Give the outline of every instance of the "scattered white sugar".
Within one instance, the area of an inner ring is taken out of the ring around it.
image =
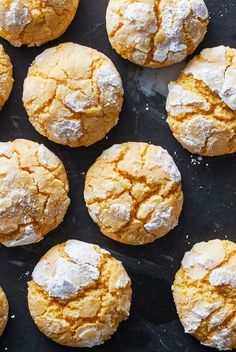
[[[14,313],[13,315],[10,316],[11,319],[14,319],[15,317]]]

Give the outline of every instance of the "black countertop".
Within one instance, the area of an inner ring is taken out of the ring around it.
[[[1,40],[13,63],[15,83],[11,97],[0,114],[0,141],[6,141],[18,138],[24,138],[43,143],[63,160],[69,176],[72,203],[63,223],[40,243],[33,245],[8,249],[0,245],[0,283],[7,294],[10,305],[10,316],[8,326],[0,342],[0,351],[17,352],[39,352],[46,351],[57,352],[74,350],[56,344],[42,335],[32,321],[27,308],[27,282],[36,263],[47,250],[56,244],[72,238],[95,243],[110,251],[117,258],[122,260],[133,282],[133,300],[130,318],[120,326],[114,337],[102,346],[93,348],[93,351],[108,352],[160,352],[189,352],[212,351],[212,349],[201,346],[197,340],[185,334],[176,314],[171,292],[171,285],[184,253],[191,248],[194,243],[215,238],[236,240],[236,155],[213,158],[196,158],[183,149],[173,137],[166,122],[165,98],[156,92],[155,80],[159,75],[159,71],[142,69],[120,58],[110,47],[105,28],[105,12],[108,0],[81,0],[78,13],[71,26],[61,38],[38,48],[14,48],[5,41]],[[68,40],[98,49],[111,58],[122,76],[125,89],[125,101],[119,124],[109,133],[108,138],[88,148],[71,149],[51,142],[39,135],[29,123],[21,101],[23,81],[32,60],[46,48]],[[127,141],[142,141],[160,145],[167,149],[174,158],[182,174],[185,203],[179,226],[166,236],[152,244],[139,247],[133,247],[120,244],[102,235],[89,216],[83,198],[84,174],[102,151],[113,144]],[[205,47],[211,47],[223,44],[236,48],[236,0],[206,0],[210,13],[210,21],[209,30],[203,43],[197,51]]]

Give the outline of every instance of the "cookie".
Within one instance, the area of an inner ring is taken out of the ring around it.
[[[128,317],[131,303],[131,281],[121,262],[112,257],[110,253],[95,245],[75,240],[70,240],[54,247],[41,258],[34,270],[28,286],[28,297],[29,309],[33,319],[41,332],[54,341],[63,345],[77,347],[90,347],[101,344],[112,336],[117,329],[119,324]]]
[[[20,139],[10,142],[0,143],[0,243],[9,247],[24,245],[34,243],[39,241],[49,232],[56,228],[62,221],[69,205],[70,201],[68,195],[69,186],[65,169],[61,161],[50,151],[44,146],[28,140]]]
[[[23,100],[25,108],[29,116],[30,121],[37,131],[52,141],[72,147],[88,146],[104,138],[111,128],[117,124],[123,101],[123,92],[122,83],[119,74],[110,60],[104,55],[93,49],[72,43],[65,43],[53,48],[45,50],[42,54],[37,57],[31,66],[24,84]]]
[[[200,55],[191,60],[175,82],[170,82],[166,108],[168,112],[168,123],[175,137],[182,145],[185,148],[192,153],[208,156],[217,156],[236,152],[236,91],[235,87],[236,83],[236,50],[222,46],[203,50]]]
[[[1,287],[0,288],[0,337],[1,337],[4,331],[8,320],[9,308],[8,302],[5,294]]]
[[[1,110],[3,106],[8,99],[10,95],[13,85],[13,68],[9,57],[6,53],[2,45],[0,43],[0,110]]]
[[[143,143],[133,142],[129,142],[118,145],[114,145],[103,153],[90,168],[86,176],[84,196],[89,213],[92,218],[98,225],[102,233],[115,240],[126,244],[135,245],[139,245],[151,242],[165,235],[177,225],[181,211],[183,202],[183,198],[180,173],[172,158],[167,151],[160,147]]]
[[[173,286],[173,294],[178,314],[186,332],[196,337],[203,345],[213,347],[223,351],[224,350],[236,349],[236,248],[236,244],[229,241],[213,240],[208,242],[202,242],[197,244],[188,252],[184,256],[180,270],[177,272]]]
[[[108,5],[106,17],[106,23],[109,40],[113,48],[124,58],[129,60],[138,65],[154,68],[161,67],[165,67],[182,61],[197,48],[203,39],[207,30],[208,20],[208,10],[203,0],[117,0],[110,0]]]
[[[65,0],[61,1],[55,0],[34,1],[30,0],[25,1],[19,0],[0,0],[0,36],[8,41],[14,46],[19,47],[22,45],[33,46],[40,46],[40,45],[57,38],[65,32],[73,19],[78,8],[79,0]]]

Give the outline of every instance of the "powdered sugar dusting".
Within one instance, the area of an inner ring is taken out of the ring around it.
[[[236,110],[236,90],[235,86],[236,78],[236,52],[234,49],[230,49],[223,46],[218,47],[209,49],[205,49],[201,52],[200,57],[204,60],[200,60],[197,58],[193,59],[186,67],[184,71],[186,73],[191,73],[195,79],[203,81],[210,89],[218,94],[221,98],[232,110]],[[227,50],[231,50],[234,54],[234,58],[230,66],[228,63],[227,58]]]
[[[3,21],[2,22],[5,27],[10,29],[13,33],[16,33],[22,31],[25,26],[31,22],[32,18],[28,8],[24,5],[24,2],[20,0],[16,0],[11,3],[9,10],[2,13],[1,17],[3,17]]]
[[[54,169],[58,167],[59,161],[57,157],[43,145],[40,145],[38,148],[38,155],[39,163],[50,169]]]
[[[109,213],[111,217],[117,220],[124,221],[129,221],[130,219],[131,212],[131,208],[130,204],[126,203],[128,204],[112,204],[109,209]]]
[[[182,86],[173,82],[172,81],[169,85],[169,94],[167,98],[166,106],[166,110],[172,115],[178,115],[182,113],[190,112],[194,112],[195,108],[197,107],[203,110],[207,111],[210,109],[210,105],[208,103],[202,96],[195,93],[182,87]]]
[[[236,288],[236,263],[235,261],[234,265],[222,266],[224,267],[218,268],[212,271],[209,277],[210,284],[213,286],[222,286],[229,285],[234,288]]]
[[[95,99],[89,95],[86,95],[78,91],[74,92],[72,92],[67,94],[63,101],[65,105],[75,112],[79,113],[80,112],[84,112],[87,108],[96,103]]]
[[[43,286],[50,296],[62,299],[68,299],[70,295],[77,294],[81,288],[88,287],[99,278],[100,274],[97,266],[101,255],[95,251],[94,246],[78,241],[73,240],[67,242],[65,246],[65,253],[67,253],[74,262],[73,263],[64,258],[61,257],[58,251],[54,251],[48,252],[44,258],[39,261],[34,270],[32,275],[33,279],[38,285]]]
[[[182,265],[184,270],[189,273],[190,276],[194,279],[201,279],[207,274],[208,270],[213,269],[223,261],[225,257],[225,251],[222,244],[220,240],[214,240],[207,242],[202,242],[194,245],[190,252],[186,252],[182,261]]]
[[[24,229],[21,236],[19,238],[11,240],[12,241],[2,241],[3,244],[7,247],[13,247],[27,245],[38,242],[41,240],[42,240],[42,236],[37,233],[32,225],[27,225]]]
[[[64,250],[68,255],[75,263],[79,265],[82,264],[89,264],[94,266],[98,266],[99,264],[100,259],[101,255],[95,249],[95,245],[76,240],[70,240],[66,242],[66,244]]]
[[[172,207],[168,207],[164,205],[161,205],[157,206],[153,214],[152,215],[151,220],[144,225],[144,227],[147,231],[148,232],[152,234],[158,234],[159,232],[163,233],[164,232],[168,232],[177,225],[177,221],[173,215],[173,209]]]
[[[55,137],[63,143],[67,143],[69,141],[74,142],[72,141],[76,141],[83,136],[82,124],[81,123],[80,119],[75,119],[77,120],[66,120],[56,121],[50,126],[51,132]]]
[[[180,182],[181,180],[181,175],[173,159],[166,150],[161,147],[158,147],[158,150],[155,156],[155,161],[159,167],[163,169],[166,174],[169,178],[171,180],[175,182]]]
[[[205,118],[204,116],[195,116],[184,124],[182,132],[180,136],[181,143],[188,148],[191,148],[193,153],[200,153],[202,150],[206,145],[208,138],[210,137],[214,130],[214,122]]]
[[[192,311],[185,315],[181,320],[182,323],[184,327],[186,333],[190,333],[191,334],[195,333],[198,328],[203,320],[207,318],[210,314],[221,307],[221,305],[219,302],[211,303],[206,302],[202,301],[204,302],[199,302],[193,307]]]

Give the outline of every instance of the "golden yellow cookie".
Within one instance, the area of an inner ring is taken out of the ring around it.
[[[191,153],[195,153],[207,156],[214,156],[227,154],[236,152],[236,50],[222,46],[204,50],[188,64],[177,80],[169,84],[169,94],[167,100],[168,122],[174,135],[184,148],[188,149]]]
[[[22,45],[33,46],[40,46],[40,45],[57,38],[65,32],[73,19],[78,8],[79,0],[40,0],[36,1],[30,0],[22,1],[24,0],[0,0],[0,36],[7,40],[14,46],[19,47]]]
[[[236,348],[236,244],[229,241],[214,240],[207,242],[202,242],[194,245],[190,252],[186,253],[182,261],[182,266],[176,275],[173,287],[173,294],[178,314],[186,332],[194,336],[204,345],[216,348],[220,350],[228,350]]]
[[[24,83],[23,101],[31,123],[38,132],[55,142],[73,147],[88,146],[104,138],[111,128],[117,124],[123,100],[123,92],[122,83],[119,74],[110,60],[103,54],[93,49],[72,43],[65,43],[53,48],[46,50],[36,58],[29,70],[28,75]]]
[[[12,89],[13,85],[13,70],[11,62],[9,57],[6,53],[2,45],[0,43],[0,110],[1,110],[3,106],[8,99]]]
[[[9,308],[7,299],[5,294],[1,287],[0,288],[0,337],[1,337],[5,329],[8,319]]]
[[[203,39],[207,30],[208,20],[208,10],[203,0],[110,0],[107,9],[106,20],[107,30],[110,42],[112,46],[122,57],[142,66],[155,68],[168,66],[179,62],[183,60],[196,49]]]
[[[181,175],[172,158],[167,151],[160,147],[143,143],[129,142],[118,145],[114,145],[103,153],[96,161],[89,170],[86,176],[85,189],[84,194],[89,213],[92,218],[98,225],[102,233],[111,238],[120,242],[132,245],[139,245],[151,242],[165,235],[177,225],[181,211],[183,202],[183,198],[181,182]]]
[[[70,201],[68,197],[69,186],[65,169],[61,161],[50,151],[44,146],[28,140],[19,139],[12,142],[0,143],[0,242],[6,246],[10,247],[28,244],[38,242],[49,232],[56,228],[62,221],[69,205]]]
[[[95,245],[75,240],[70,240],[54,247],[44,255],[34,269],[28,290],[28,302],[31,315],[41,332],[59,344],[76,347],[90,347],[101,344],[112,336],[117,329],[119,324],[129,316],[131,300],[131,281],[121,262],[113,258],[110,253]]]

